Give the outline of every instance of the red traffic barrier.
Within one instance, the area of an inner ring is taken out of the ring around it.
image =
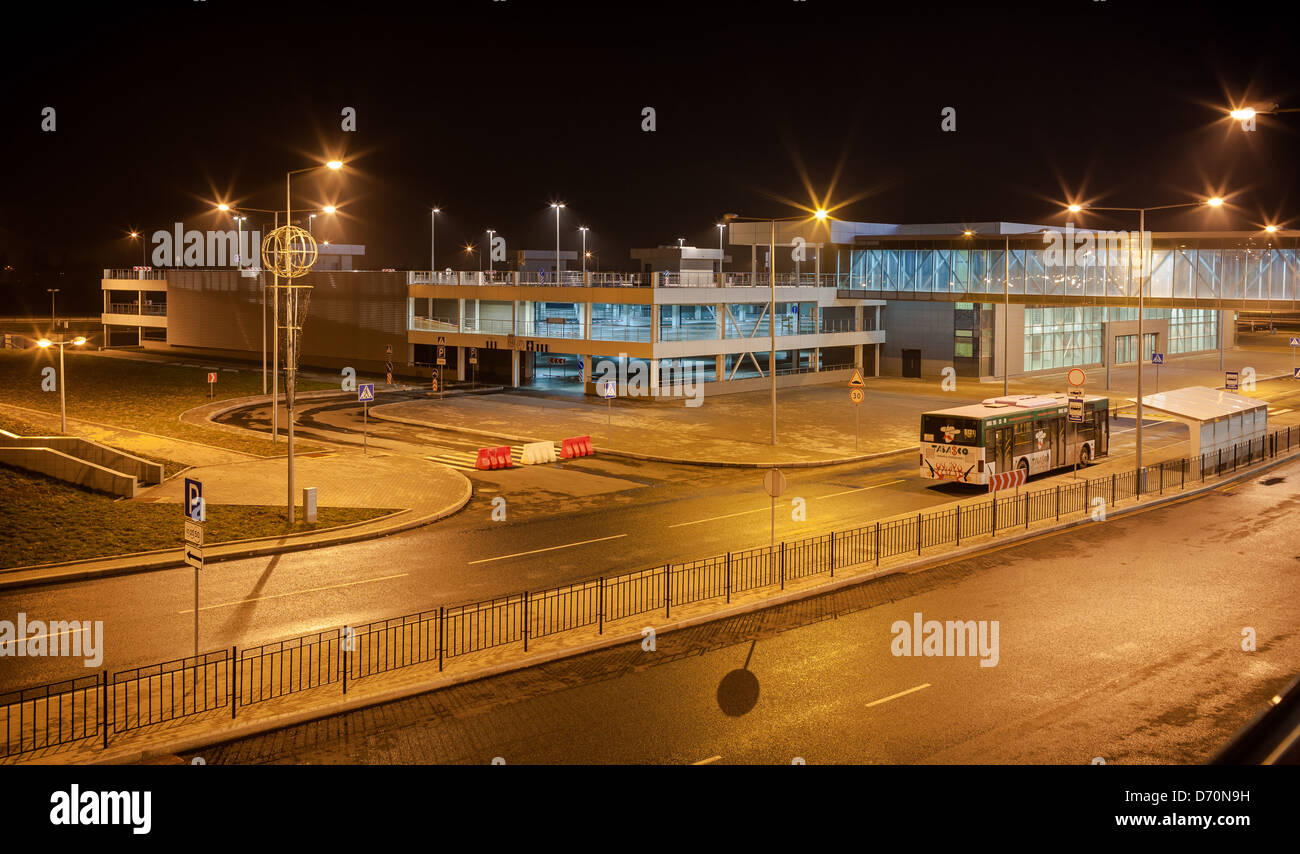
[[[584,456],[593,455],[594,451],[589,435],[562,439],[561,458],[567,459]]]
[[[479,448],[475,466],[478,470],[492,470],[513,467],[513,463],[510,446]]]
[[[1022,468],[1018,468],[1011,471],[992,474],[989,481],[989,491],[994,492],[1006,489],[1013,488],[1023,485],[1026,481],[1026,470]]]

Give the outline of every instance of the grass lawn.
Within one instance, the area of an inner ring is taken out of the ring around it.
[[[180,413],[209,401],[206,370],[79,352],[70,347],[65,354],[67,409],[70,417],[79,417],[102,424],[124,427],[262,456],[276,456],[284,453],[284,443],[273,445],[263,438],[181,423]],[[61,400],[58,393],[42,391],[42,368],[59,365],[57,351],[33,349],[22,351],[0,351],[0,402],[58,414]],[[258,370],[243,369],[236,372],[219,371],[215,394],[217,400],[262,394],[261,376]],[[336,386],[314,381],[299,381],[300,392],[332,388]]]
[[[147,504],[118,500],[39,475],[0,466],[0,568],[180,547],[184,520],[178,504]],[[205,538],[208,544],[313,530],[375,518],[393,511],[373,508],[319,508],[316,525],[300,522],[291,528],[284,520],[284,506],[208,505]]]

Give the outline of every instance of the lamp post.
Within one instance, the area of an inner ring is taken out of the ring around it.
[[[431,265],[430,263],[431,273],[436,270],[436,215],[440,212],[440,208],[435,206],[431,211]]]
[[[131,231],[129,234],[130,239],[135,240],[139,239],[141,243],[142,259],[142,267],[147,266],[146,251],[146,244],[139,232],[135,231]]]
[[[79,347],[86,343],[86,338],[79,336],[70,340],[61,335],[57,339],[41,338],[36,342],[39,347],[44,348],[57,345],[59,349],[59,371],[58,382],[60,393],[61,419],[61,433],[67,433],[66,418],[66,401],[64,355],[64,346],[69,343]]]
[[[556,221],[556,284],[558,285],[561,279],[560,270],[560,211],[565,207],[565,203],[552,203],[551,206],[555,211]]]
[[[582,238],[582,273],[585,282],[587,252],[586,251],[586,238],[589,228],[581,225],[579,228]]]
[[[771,226],[769,268],[770,300],[768,310],[770,338],[769,367],[771,407],[771,445],[775,447],[777,443],[776,349],[776,333],[775,310],[776,295],[775,268],[776,223],[786,221],[808,221],[808,217],[798,216],[779,218],[761,218],[745,217],[732,213],[724,214],[723,221],[727,225],[736,221],[769,222]],[[810,218],[824,222],[829,216],[828,211],[819,208]],[[684,244],[684,240],[679,238],[679,242]]]
[[[57,324],[55,314],[56,311],[55,306],[55,295],[61,290],[57,288],[47,289],[47,293],[51,294],[51,330],[53,330]]]
[[[1222,197],[1217,196],[1199,201],[1146,207],[1095,207],[1090,205],[1070,204],[1067,209],[1073,213],[1089,210],[1125,212],[1138,212],[1139,219],[1138,297],[1136,427],[1135,439],[1136,447],[1136,471],[1140,482],[1142,478],[1143,432],[1143,373],[1142,369],[1145,355],[1143,324],[1145,277],[1148,273],[1147,244],[1145,237],[1145,213],[1149,211],[1166,210],[1201,206],[1220,207],[1224,202]],[[1130,296],[1132,291],[1133,267],[1130,239],[1128,254],[1129,288]],[[1222,335],[1222,316],[1215,319],[1220,338],[1220,371],[1223,366]],[[1109,347],[1109,341],[1104,341],[1103,346]],[[1138,489],[1140,493],[1143,484],[1139,482]]]
[[[296,367],[295,349],[297,332],[296,293],[300,286],[288,285],[286,308],[287,333],[286,338],[286,418],[288,430],[287,437],[287,513],[289,525],[294,525],[296,514],[294,491],[294,418]],[[321,165],[286,172],[286,225],[291,225],[291,175],[319,170]],[[343,165],[341,161],[331,159],[323,167],[337,172]],[[279,273],[277,268],[275,283],[278,293]]]
[[[718,270],[719,278],[718,280],[721,285],[723,278],[724,250],[723,243],[726,223],[718,223],[716,226],[718,230],[719,242],[719,263]]]
[[[493,261],[493,251],[492,247],[493,237],[496,231],[492,229],[487,229],[486,231],[488,238],[487,245],[489,257],[489,268],[488,272],[491,274],[494,270]]]

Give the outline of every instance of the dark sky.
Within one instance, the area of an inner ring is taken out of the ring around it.
[[[1080,0],[1010,4],[790,2],[572,3],[526,0],[330,5],[173,0],[151,4],[32,4],[8,20],[0,52],[3,177],[0,193],[0,314],[47,310],[46,287],[63,287],[67,311],[96,310],[99,269],[139,263],[139,246],[124,239],[132,227],[149,233],[179,220],[201,230],[229,223],[210,212],[218,199],[264,208],[283,207],[283,173],[338,154],[349,163],[343,173],[295,178],[295,205],[339,204],[341,216],[316,228],[318,239],[366,244],[365,268],[428,268],[429,207],[439,203],[438,266],[475,267],[458,248],[495,227],[512,251],[554,245],[553,198],[566,202],[561,239],[572,250],[585,224],[603,269],[630,269],[628,249],[676,241],[714,246],[719,215],[782,216],[799,212],[782,199],[807,204],[830,193],[839,218],[891,222],[1008,220],[1061,222],[1058,203],[1071,191],[1102,205],[1160,204],[1229,191],[1235,210],[1155,218],[1155,229],[1247,228],[1300,216],[1294,193],[1300,114],[1263,117],[1252,135],[1221,119],[1220,107],[1240,98],[1300,106],[1288,6]],[[940,131],[942,108],[956,108],[957,132]],[[342,108],[357,110],[357,132],[340,131]],[[657,109],[657,131],[641,131],[641,110]],[[41,132],[41,111],[56,108],[57,130]],[[1094,214],[1088,224],[1133,228],[1135,224]]]

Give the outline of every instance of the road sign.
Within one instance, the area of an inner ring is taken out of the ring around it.
[[[764,489],[773,498],[780,497],[787,485],[787,480],[784,474],[778,469],[769,469],[764,476]]]
[[[865,384],[859,370],[855,369],[849,384],[851,387],[862,388]]]
[[[1027,473],[1025,468],[1017,468],[1010,471],[992,474],[989,481],[989,491],[993,492],[1021,486],[1025,483]]]
[[[1300,368],[1293,368],[1293,378],[1297,378],[1300,379]]]
[[[1164,353],[1152,353],[1152,365],[1164,365]]]
[[[610,380],[606,380],[601,385],[601,395],[603,398],[610,399],[616,397],[617,393],[617,385],[616,381]]]
[[[793,315],[798,315],[799,311],[798,303],[792,303],[789,308],[789,313]]]
[[[203,498],[203,490],[201,482],[187,477],[184,482],[183,509],[183,515],[196,522],[206,522],[206,510]]]
[[[1084,403],[1082,399],[1072,399],[1068,401],[1067,416],[1068,422],[1075,423],[1083,423],[1085,419]]]
[[[1072,386],[1083,386],[1085,383],[1086,376],[1084,371],[1077,368],[1072,368],[1067,375],[1067,382]]]
[[[439,392],[440,378],[438,369],[434,368],[431,375],[431,390],[435,392]]]
[[[204,562],[204,552],[202,547],[190,544],[187,544],[184,549],[184,558],[186,563],[198,570],[203,568]]]
[[[1228,390],[1237,390],[1239,387],[1239,373],[1236,371],[1225,371],[1225,388]]]
[[[373,402],[375,398],[374,384],[370,383],[358,385],[358,401],[364,403]]]
[[[389,356],[393,355],[393,348],[391,344],[386,346],[386,355]]]
[[[187,519],[184,523],[184,542],[189,545],[201,547],[204,545],[204,528],[202,524]]]
[[[852,388],[850,391],[850,398],[854,404],[862,404],[864,397],[864,393],[862,389],[858,388]]]
[[[436,361],[437,365],[442,366],[446,365],[446,350],[445,345],[439,344],[437,347],[437,356]]]
[[[1085,394],[1084,389],[1076,387],[1071,387],[1067,392],[1068,397],[1072,400],[1076,399],[1081,400],[1083,399]]]
[[[217,372],[209,372],[207,376],[207,380],[209,384],[217,382]]]
[[[1292,336],[1289,340],[1289,346],[1294,347],[1300,347],[1300,337]]]
[[[468,362],[472,365],[476,365],[478,361],[478,351],[476,347],[470,347],[469,350],[469,355]]]

